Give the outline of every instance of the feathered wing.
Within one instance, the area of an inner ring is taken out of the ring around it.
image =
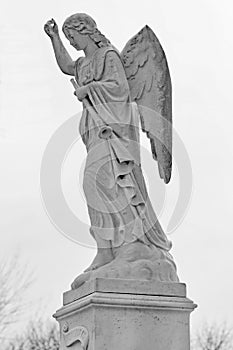
[[[153,158],[157,160],[160,176],[166,183],[170,182],[172,166],[172,94],[170,74],[165,54],[159,41],[153,31],[146,25],[142,30],[131,39],[126,45],[121,54],[122,60],[125,70],[131,93],[132,100],[136,102],[139,108],[141,120],[142,129],[150,140]]]

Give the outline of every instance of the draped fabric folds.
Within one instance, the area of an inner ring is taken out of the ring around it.
[[[86,86],[87,90],[82,117],[80,123],[79,130],[88,152],[85,166],[83,187],[87,202],[91,225],[90,233],[96,238],[100,238],[102,242],[110,242],[112,247],[118,247],[124,244],[139,240],[148,245],[152,244],[164,250],[169,251],[171,246],[157,219],[148,196],[141,168],[139,136],[139,116],[136,104],[131,102],[128,84],[119,54],[111,45],[97,50],[91,58],[79,58],[76,63],[76,81],[81,86]]]

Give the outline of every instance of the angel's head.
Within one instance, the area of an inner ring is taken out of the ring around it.
[[[110,44],[109,40],[105,38],[104,34],[101,34],[96,25],[96,23],[89,15],[81,13],[76,14],[72,15],[66,19],[63,25],[62,29],[65,35],[70,42],[70,44],[78,50],[84,50],[90,41],[97,47],[101,47],[106,46]]]

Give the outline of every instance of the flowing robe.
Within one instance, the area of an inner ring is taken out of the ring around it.
[[[148,196],[141,168],[139,136],[139,116],[136,103],[131,103],[130,92],[123,65],[118,52],[111,46],[97,49],[91,58],[79,58],[76,63],[76,80],[79,86],[85,86],[87,90],[87,96],[83,102],[83,112],[80,123],[79,130],[88,152],[85,166],[83,187],[87,202],[91,225],[90,231],[94,238],[104,247],[119,247],[124,244],[130,243],[138,240],[148,245],[154,245],[162,250],[169,251],[171,246],[157,219]]]

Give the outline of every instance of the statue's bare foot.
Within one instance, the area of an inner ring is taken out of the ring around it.
[[[102,266],[103,266],[111,262],[114,258],[113,254],[111,249],[99,249],[96,256],[91,264],[84,272],[87,272],[95,270]]]
[[[71,289],[76,289],[89,280],[91,276],[91,273],[89,272],[85,273],[83,273],[76,278],[75,279],[71,285]]]

